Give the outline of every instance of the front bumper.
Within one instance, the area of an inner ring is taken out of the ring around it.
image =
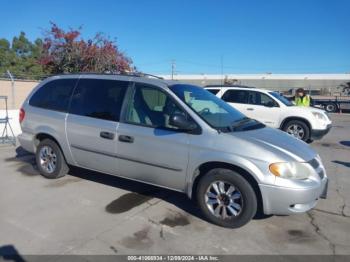
[[[327,194],[328,177],[324,177],[320,182],[321,182],[318,186],[302,188],[290,188],[272,185],[259,185],[262,196],[263,202],[264,213],[267,215],[271,214],[278,215],[287,215],[305,212],[315,207],[319,198],[325,198]]]
[[[313,140],[317,140],[321,139],[331,130],[332,126],[332,124],[328,124],[330,125],[327,125],[326,129],[319,130],[315,129],[313,129],[311,130],[311,134],[310,138]]]

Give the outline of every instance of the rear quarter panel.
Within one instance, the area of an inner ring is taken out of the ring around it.
[[[66,125],[65,125],[67,113],[49,110],[30,106],[28,103],[24,107],[25,113],[25,118],[21,125],[23,134],[24,133],[33,135],[34,153],[39,142],[35,138],[40,134],[46,134],[52,136],[58,143],[61,148],[66,160],[69,164],[73,164],[72,160],[69,147],[67,143],[66,134]]]

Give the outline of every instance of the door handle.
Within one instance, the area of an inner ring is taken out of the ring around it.
[[[247,108],[248,111],[254,111],[254,108]]]
[[[126,135],[119,135],[118,140],[121,142],[132,143],[134,142],[134,138],[130,136]]]
[[[113,133],[108,132],[104,131],[100,132],[100,137],[106,139],[113,140],[115,136],[115,134]]]

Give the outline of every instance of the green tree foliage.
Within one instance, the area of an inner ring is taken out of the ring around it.
[[[0,39],[0,76],[4,76],[8,69],[16,78],[29,79],[39,79],[45,74],[44,70],[42,66],[38,61],[40,57],[42,52],[43,46],[42,40],[40,39],[35,40],[34,43],[28,40],[24,32],[21,32],[19,36],[13,38],[12,43],[5,39]]]
[[[39,38],[32,42],[27,38],[23,31],[10,42],[6,39],[0,37],[0,78],[5,76],[8,69],[16,78],[23,79],[40,79],[48,75],[54,74],[76,72],[126,72],[135,70],[129,57],[119,50],[115,42],[110,40],[102,34],[96,34],[95,38],[84,40],[81,36],[81,29],[64,31],[55,24],[51,22],[51,28],[45,32],[43,39]]]

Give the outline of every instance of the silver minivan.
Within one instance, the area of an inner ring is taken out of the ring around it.
[[[186,193],[188,197],[196,200],[204,215],[210,221],[221,226],[234,228],[242,226],[251,220],[257,213],[285,215],[306,212],[315,206],[319,198],[325,198],[327,191],[327,176],[321,160],[317,153],[305,143],[294,138],[279,130],[270,128],[255,120],[248,118],[203,88],[179,82],[134,75],[73,74],[50,77],[39,84],[26,99],[20,111],[20,118],[22,133],[18,138],[23,148],[36,154],[36,160],[39,171],[45,178],[60,178],[68,172],[70,166],[77,166]]]

